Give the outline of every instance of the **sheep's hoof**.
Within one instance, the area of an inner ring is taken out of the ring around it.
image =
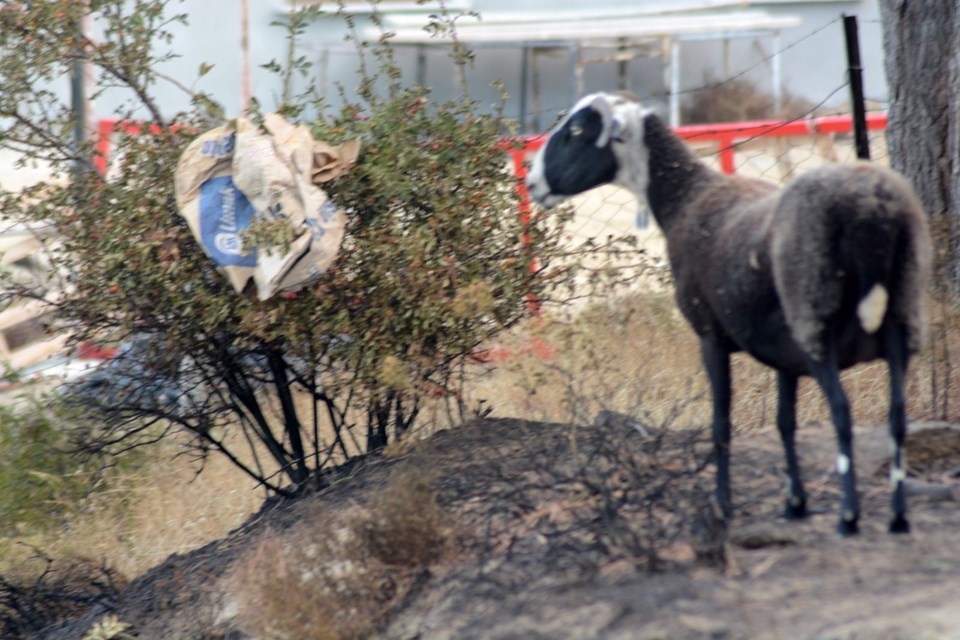
[[[805,499],[792,497],[788,499],[785,509],[784,514],[785,519],[789,521],[794,521],[801,520],[807,517],[808,513]]]
[[[910,533],[910,526],[909,522],[903,514],[897,514],[891,521],[888,529],[890,534],[905,534]]]
[[[858,534],[859,532],[858,519],[855,517],[849,519],[844,517],[839,522],[837,531],[840,537],[846,537]]]

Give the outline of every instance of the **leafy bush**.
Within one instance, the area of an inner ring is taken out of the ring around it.
[[[85,2],[15,4],[0,11],[0,49],[19,52],[0,63],[0,144],[51,160],[68,179],[0,197],[5,215],[56,225],[61,239],[54,256],[58,273],[67,275],[58,304],[59,321],[79,340],[112,341],[138,346],[71,396],[99,417],[73,434],[84,450],[109,453],[154,441],[171,433],[188,433],[192,450],[201,460],[219,451],[271,490],[288,495],[324,478],[314,473],[386,445],[413,427],[427,397],[459,398],[466,362],[492,336],[526,317],[529,297],[544,297],[568,276],[571,268],[547,268],[559,252],[562,226],[538,216],[521,222],[500,136],[510,129],[498,112],[484,113],[468,96],[439,105],[424,87],[404,87],[387,41],[365,50],[357,98],[334,110],[311,89],[292,96],[290,77],[310,71],[295,47],[316,9],[295,13],[287,26],[291,46],[287,60],[266,65],[282,76],[285,102],[276,108],[287,117],[309,121],[317,137],[333,142],[360,135],[365,146],[356,168],[328,188],[335,201],[349,212],[348,235],[337,261],[318,284],[305,291],[264,301],[237,295],[207,259],[174,208],[173,172],[180,154],[197,133],[221,122],[221,110],[206,94],[195,93],[191,111],[166,115],[150,92],[163,78],[153,69],[173,53],[157,50],[172,41],[168,25],[188,19],[169,11],[170,0],[106,0],[92,5],[93,16],[105,35],[95,44],[76,32]],[[43,83],[64,72],[79,54],[99,72],[97,91],[116,84],[130,90],[132,109],[146,110],[151,118],[137,135],[120,136],[114,152],[122,161],[118,175],[106,180],[89,169],[93,146],[70,140],[71,113]],[[452,18],[440,10],[432,27],[452,38],[453,61],[464,76],[471,57],[454,39]],[[542,269],[530,269],[534,245]]]
[[[783,92],[779,109],[772,94],[761,90],[751,81],[741,78],[719,81],[707,75],[703,82],[703,88],[697,90],[685,100],[682,109],[682,119],[684,123],[700,123],[733,122],[774,119],[793,119],[809,116],[814,110],[816,105],[787,91]]]
[[[76,505],[98,482],[100,478],[95,467],[70,452],[66,436],[61,426],[66,417],[63,411],[57,411],[55,404],[45,406],[38,401],[25,399],[19,408],[0,406],[0,519],[9,534],[51,524],[69,515]]]

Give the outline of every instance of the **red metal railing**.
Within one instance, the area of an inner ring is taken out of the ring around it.
[[[734,155],[737,145],[748,140],[763,138],[801,137],[821,134],[847,134],[852,132],[853,128],[851,116],[829,116],[802,120],[780,121],[759,121],[751,122],[693,125],[685,125],[674,129],[683,140],[699,142],[712,141],[717,144],[721,170],[728,174],[735,173]],[[867,130],[883,130],[888,125],[886,112],[867,115]]]
[[[852,133],[852,118],[848,116],[830,116],[825,117],[788,121],[762,121],[679,126],[674,131],[684,140],[695,143],[712,143],[716,145],[721,170],[729,175],[736,171],[734,159],[737,147],[745,141],[764,138],[802,137],[816,135]],[[523,225],[529,224],[532,214],[532,205],[525,184],[528,158],[548,140],[546,134],[502,141],[502,147],[511,158],[519,201],[519,214]],[[106,174],[113,135],[118,131],[134,135],[143,131],[144,123],[137,121],[119,121],[104,119],[99,124],[94,165],[101,174]],[[887,127],[887,115],[882,113],[867,115],[867,130],[881,130]],[[549,345],[535,340],[531,348],[538,357],[549,359],[554,351]],[[478,353],[477,358],[488,360],[498,360],[508,357],[506,351],[494,349]],[[539,302],[532,296],[527,302],[534,315],[539,313]],[[150,133],[160,134],[159,125],[150,125]],[[536,259],[532,257],[530,268],[535,271],[538,267]],[[524,245],[531,241],[524,233]]]
[[[94,168],[102,175],[106,175],[109,159],[112,140],[115,133],[120,132],[127,134],[139,134],[144,130],[145,122],[134,120],[125,120],[101,119],[98,124],[97,137],[93,161]],[[158,135],[162,130],[158,124],[149,124],[149,130],[152,135]],[[170,130],[176,130],[179,125],[173,125]]]
[[[689,142],[716,144],[721,170],[728,174],[734,174],[736,169],[734,159],[737,146],[746,141],[763,138],[778,138],[833,134],[850,134],[853,130],[852,116],[842,115],[784,121],[776,120],[688,125],[679,126],[674,129],[678,136]],[[518,177],[525,176],[526,172],[523,163],[525,157],[537,151],[547,141],[545,134],[522,138],[522,145],[505,146],[513,156],[513,164]],[[887,125],[887,113],[872,113],[866,117],[868,130],[884,130]],[[529,204],[521,203],[521,216]],[[526,194],[521,190],[521,198]]]
[[[774,120],[730,123],[683,125],[674,130],[682,139],[692,142],[715,143],[717,147],[721,170],[729,174],[735,173],[734,157],[737,146],[745,141],[762,138],[798,137],[828,134],[852,134],[852,117],[844,115],[785,121]],[[529,218],[530,206],[523,185],[523,178],[527,175],[525,161],[529,155],[537,151],[546,141],[546,135],[525,137],[504,142],[503,147],[511,156],[521,195],[520,216]],[[105,173],[109,158],[112,136],[119,131],[126,133],[140,133],[145,123],[138,121],[104,119],[99,121],[97,143],[94,164],[98,171]],[[867,114],[867,130],[884,130],[887,125],[887,113]],[[159,125],[150,125],[150,132],[156,134],[160,132]]]

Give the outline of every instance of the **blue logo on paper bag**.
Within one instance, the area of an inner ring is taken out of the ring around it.
[[[254,209],[246,197],[234,184],[230,176],[222,176],[207,180],[200,187],[200,221],[201,243],[212,260],[220,266],[235,266],[252,267],[256,266],[256,253],[252,250],[245,252],[240,237],[240,232],[251,224],[254,216]]]
[[[220,138],[206,140],[201,147],[201,154],[217,158],[227,157],[233,154],[236,138],[235,134],[230,134]]]

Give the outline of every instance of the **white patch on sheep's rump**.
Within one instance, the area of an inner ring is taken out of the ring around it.
[[[857,313],[861,326],[867,333],[872,334],[876,332],[880,327],[886,313],[889,296],[886,288],[879,284],[875,284],[869,292],[860,302],[857,308]]]

